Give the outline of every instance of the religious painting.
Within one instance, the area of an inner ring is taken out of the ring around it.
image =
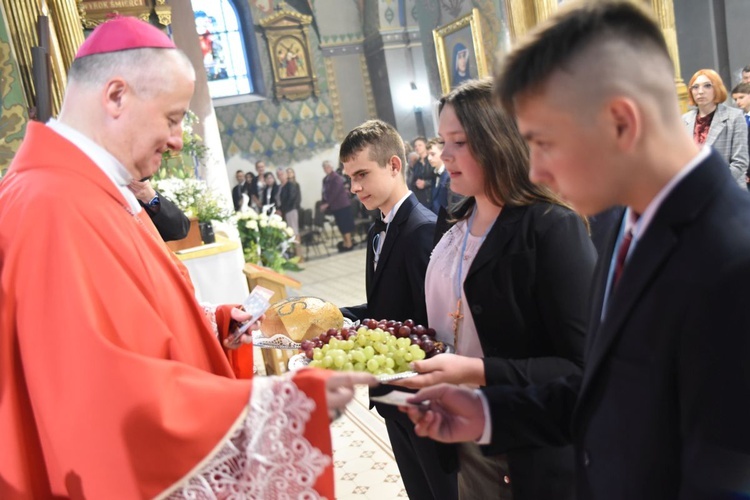
[[[304,59],[303,45],[300,40],[292,36],[277,39],[275,50],[279,74],[279,78],[283,79],[307,76],[308,72]]]
[[[466,80],[486,77],[488,73],[481,32],[481,28],[478,9],[474,8],[471,13],[433,31],[437,60],[442,92],[447,93]]]
[[[274,82],[274,96],[279,99],[297,100],[319,95],[318,81],[312,66],[308,30],[313,18],[293,11],[283,9],[260,21],[268,47]]]

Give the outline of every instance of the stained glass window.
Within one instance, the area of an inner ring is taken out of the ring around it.
[[[255,92],[243,35],[243,27],[234,5],[228,0],[191,0],[195,16],[196,29],[198,34],[211,97],[215,99],[251,94]]]

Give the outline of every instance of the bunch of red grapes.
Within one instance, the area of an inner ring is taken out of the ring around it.
[[[308,359],[313,359],[313,350],[329,343],[332,338],[339,340],[356,340],[359,328],[365,327],[371,330],[379,329],[397,338],[409,338],[412,345],[418,345],[425,353],[428,358],[445,352],[445,345],[441,342],[436,340],[436,333],[435,329],[415,324],[414,320],[408,319],[403,322],[391,320],[377,320],[368,318],[363,320],[359,326],[344,327],[340,329],[330,329],[317,337],[303,341],[300,347]]]

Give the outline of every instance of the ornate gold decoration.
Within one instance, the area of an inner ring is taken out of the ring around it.
[[[152,11],[156,13],[160,23],[163,25],[167,25],[171,24],[171,7],[166,4],[166,0],[77,0],[78,10],[83,26],[88,29],[92,29],[104,22],[113,14],[117,14],[136,17],[144,21],[148,22]]]
[[[504,0],[506,4],[511,35],[513,43],[523,37],[535,24],[535,17],[534,7],[531,2],[524,0]]]
[[[473,8],[471,13],[433,31],[439,73],[443,93],[447,93],[459,83],[466,79],[479,77],[480,78],[488,75],[481,30],[480,18],[478,9]],[[466,72],[463,76],[458,71],[458,67],[465,58],[467,66]],[[455,57],[453,53],[458,49],[458,44],[462,44],[468,52],[462,55],[463,50],[459,51]],[[476,75],[471,70],[473,61],[476,68]],[[447,45],[451,50],[446,50]],[[473,51],[474,58],[471,57]]]
[[[333,62],[331,57],[324,57],[329,93],[333,109],[334,125],[334,135],[339,142],[345,138],[345,132],[343,124],[343,119],[340,96],[336,80]]]
[[[24,91],[31,106],[36,104],[36,95],[32,75],[33,68],[31,52],[33,47],[39,45],[37,33],[37,20],[40,15],[46,15],[50,22],[50,71],[52,79],[51,99],[53,117],[59,113],[67,77],[67,70],[72,62],[76,51],[83,40],[83,33],[80,27],[80,21],[75,6],[75,0],[52,0],[40,6],[38,2],[21,2],[10,0],[3,0],[16,58],[19,64]]]
[[[360,53],[359,56],[360,66],[364,81],[365,94],[367,103],[368,117],[372,119],[378,118],[374,95],[372,88],[371,80],[369,76],[369,71],[364,53]]]
[[[267,43],[273,71],[274,85],[274,94],[277,99],[286,98],[292,100],[304,99],[312,95],[318,96],[320,92],[310,53],[309,28],[313,17],[303,15],[293,11],[282,9],[270,16],[260,20],[260,25],[263,30]]]
[[[171,25],[172,19],[172,15],[171,6],[166,5],[166,0],[156,0],[154,10],[157,16],[159,23],[165,26]]]
[[[675,76],[675,84],[681,107],[683,113],[688,111],[688,91],[685,83],[681,75],[681,70],[679,60],[679,55],[676,31],[673,0],[650,0],[650,4],[655,14],[663,33],[674,66]]]
[[[558,8],[558,0],[534,0],[535,12],[535,17],[536,25],[550,18],[557,12]]]

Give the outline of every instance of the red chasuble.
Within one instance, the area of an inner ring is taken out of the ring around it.
[[[123,197],[102,171],[79,149],[45,126],[30,122],[24,142],[0,188],[0,498],[147,498],[171,491],[213,457],[234,430],[254,414],[252,406],[248,409],[253,381],[236,379],[226,356],[196,300],[192,288],[146,216],[131,214]],[[331,448],[322,371],[306,370],[290,384],[306,392],[312,405],[303,432],[308,441],[330,458]],[[333,499],[333,478],[329,458],[323,472],[312,476],[318,493]]]

